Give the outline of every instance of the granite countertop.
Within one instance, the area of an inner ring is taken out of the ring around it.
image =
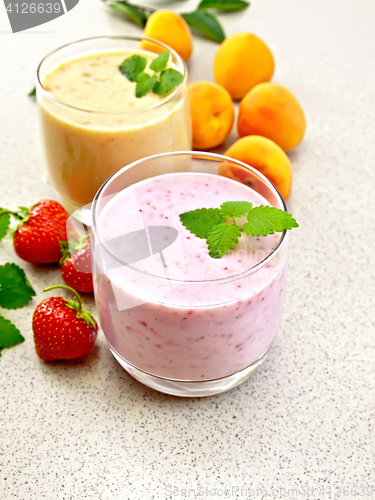
[[[300,229],[292,233],[287,297],[280,329],[268,359],[249,380],[228,393],[203,399],[184,399],[160,394],[133,380],[112,357],[101,331],[95,346],[86,361],[45,364],[35,355],[30,320],[35,307],[44,296],[41,289],[60,280],[59,270],[35,268],[17,258],[9,241],[0,244],[0,263],[15,262],[24,268],[37,294],[27,308],[3,313],[17,324],[27,341],[3,352],[0,363],[0,498],[30,500],[91,499],[100,500],[200,498],[287,496],[295,498],[354,498],[355,488],[362,498],[375,497],[375,428],[374,250],[375,221],[370,208],[374,191],[374,105],[375,49],[374,36],[375,4],[366,0],[255,0],[247,11],[220,17],[228,34],[238,31],[252,31],[266,41],[273,51],[277,63],[274,81],[290,88],[302,103],[309,124],[304,142],[290,153],[294,171],[294,188],[288,207],[300,223]],[[43,197],[55,197],[51,185],[41,180],[43,167],[35,104],[26,95],[33,85],[36,65],[47,52],[75,39],[102,34],[140,33],[139,29],[110,13],[100,1],[81,0],[71,12],[49,23],[18,34],[11,34],[4,7],[0,7],[1,73],[0,174],[1,206],[31,205]],[[212,61],[217,45],[196,37],[193,58],[189,64],[190,80],[212,80]],[[197,1],[173,4],[178,10],[192,10]],[[233,133],[222,150],[236,138]]]

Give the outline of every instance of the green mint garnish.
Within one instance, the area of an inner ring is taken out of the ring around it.
[[[119,68],[122,74],[128,78],[131,82],[136,82],[138,75],[143,72],[147,65],[147,61],[145,58],[138,55],[133,55],[123,61]]]
[[[249,235],[253,236],[270,235],[276,232],[282,232],[299,226],[292,215],[278,208],[267,206],[263,206],[253,207],[250,202],[242,201],[232,201],[223,203],[220,208],[203,208],[180,214],[180,219],[183,225],[192,233],[198,237],[207,240],[209,255],[213,258],[220,258],[234,248],[243,231]],[[247,221],[242,228],[235,222],[234,218],[243,216],[247,214]],[[233,223],[229,224],[225,222],[225,218],[231,218]]]
[[[235,244],[238,243],[238,239],[241,235],[241,228],[235,223],[230,225],[226,223],[220,223],[212,228],[207,237],[207,242],[208,246],[209,254],[212,258],[221,258],[225,254],[227,254],[229,250],[233,250]]]
[[[170,50],[167,50],[161,54],[156,58],[151,63],[149,68],[157,73],[158,73],[164,70],[167,66],[169,60],[170,54]]]
[[[157,79],[156,75],[151,76],[146,73],[140,73],[137,78],[136,93],[136,98],[140,98],[147,94],[155,85],[157,81]]]
[[[220,209],[216,208],[203,208],[181,214],[180,215],[180,219],[182,223],[187,229],[198,237],[202,239],[206,239],[213,227],[222,222],[224,222],[225,218],[221,213]]]
[[[175,88],[183,82],[183,75],[179,72],[171,68],[161,71],[159,82],[158,80],[153,90],[155,94],[161,95],[169,93]]]
[[[252,203],[246,201],[240,202],[233,202],[229,201],[224,203],[220,207],[220,211],[224,217],[240,217],[246,215],[253,207]]]
[[[0,266],[0,307],[8,309],[16,309],[22,307],[28,303],[35,294],[35,292],[28,281],[24,271],[20,267],[13,263],[8,263]]]
[[[299,226],[291,214],[277,208],[268,206],[259,206],[253,208],[247,215],[248,222],[243,225],[243,230],[249,235],[258,237],[262,235],[265,236],[269,234],[274,234],[274,232],[283,232],[285,229],[290,230],[295,227]]]
[[[119,67],[121,73],[131,81],[137,83],[136,88],[136,97],[140,98],[147,94],[151,89],[156,94],[161,95],[168,94],[183,82],[183,75],[179,72],[171,68],[166,69],[171,52],[167,50],[154,59],[147,69],[153,71],[153,76],[145,72],[147,61],[144,57],[134,55],[124,60]]]

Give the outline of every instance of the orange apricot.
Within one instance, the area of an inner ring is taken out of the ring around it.
[[[262,40],[252,33],[236,33],[223,41],[217,51],[214,60],[214,73],[215,81],[224,87],[234,99],[241,99],[252,88],[259,83],[271,81],[274,71],[274,58],[269,48]]]
[[[282,86],[274,83],[264,83],[256,86],[244,97],[240,104],[239,109],[237,126],[240,137],[251,135],[260,135],[269,138],[281,147],[286,152],[291,150],[300,143],[304,135],[306,128],[306,121],[304,113],[297,99],[289,90]]]
[[[210,149],[219,146],[229,134],[233,126],[235,114],[232,100],[228,92],[222,87],[215,83],[206,81],[202,81],[189,84],[189,93],[191,112],[193,139],[193,147],[200,150]]]
[[[289,158],[281,148],[271,140],[261,136],[252,135],[244,137],[235,142],[225,153],[225,156],[241,161],[251,166],[267,177],[276,187],[284,199],[287,200],[290,194],[292,186],[292,167]],[[247,173],[244,167],[224,163],[220,174],[240,181],[246,183],[246,177]]]
[[[158,10],[151,14],[147,21],[144,31],[144,36],[151,38],[164,43],[173,49],[187,62],[192,54],[193,46],[193,41],[191,31],[188,25],[181,15],[172,11],[166,10]],[[159,53],[163,52],[163,49],[157,45],[145,40],[140,43],[140,48],[146,50]]]

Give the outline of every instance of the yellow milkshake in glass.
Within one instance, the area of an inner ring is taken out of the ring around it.
[[[185,64],[172,49],[168,67],[178,70],[184,75],[184,82],[168,94],[159,96],[151,91],[142,98],[137,98],[135,94],[136,83],[130,81],[120,72],[119,67],[124,60],[133,55],[143,56],[149,65],[158,55],[138,48],[141,37],[97,37],[73,43],[59,49],[46,57],[39,65],[37,95],[40,127],[49,177],[67,209],[73,211],[91,202],[96,192],[105,180],[124,166],[144,157],[163,152],[186,150],[191,150],[191,127]]]

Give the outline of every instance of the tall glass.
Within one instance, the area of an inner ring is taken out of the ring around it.
[[[183,83],[155,104],[134,110],[125,108],[115,112],[93,111],[72,106],[61,101],[53,96],[44,86],[45,77],[52,70],[66,61],[90,54],[99,54],[122,50],[140,52],[140,43],[151,39],[133,36],[101,36],[77,41],[64,46],[47,55],[41,62],[37,71],[37,98],[39,114],[40,131],[49,177],[67,209],[82,217],[85,222],[89,222],[89,210],[76,211],[81,207],[92,202],[95,194],[106,179],[123,167],[143,157],[163,152],[185,150],[191,150],[191,131],[190,112],[187,88],[187,72],[185,63],[176,52],[160,42],[152,41],[159,49],[158,53],[168,49],[171,53],[171,62],[184,76]]]
[[[231,275],[205,279],[205,269],[192,270],[183,249],[179,232],[184,228],[143,226],[140,218],[139,231],[123,234],[126,221],[135,220],[141,211],[135,195],[124,208],[113,213],[107,210],[118,194],[125,195],[152,178],[160,177],[164,190],[166,174],[194,172],[220,176],[221,182],[231,184],[235,181],[245,184],[244,193],[285,211],[286,205],[274,185],[256,170],[238,161],[219,155],[200,152],[179,152],[162,154],[140,160],[122,169],[105,182],[95,197],[92,209],[91,239],[94,273],[94,289],[101,325],[113,355],[132,376],[146,385],[162,392],[180,396],[207,396],[225,391],[244,381],[265,359],[273,342],[279,325],[285,294],[287,263],[287,232],[275,234],[271,250],[261,254],[254,265]],[[147,271],[137,268],[137,261],[153,257],[158,251],[162,259]],[[108,227],[110,212],[118,236],[110,239],[103,229]],[[168,270],[168,262],[181,260],[181,268]],[[167,217],[155,211],[157,219],[168,226]],[[200,206],[206,206],[204,196],[197,192]],[[168,233],[172,238],[163,238]]]

